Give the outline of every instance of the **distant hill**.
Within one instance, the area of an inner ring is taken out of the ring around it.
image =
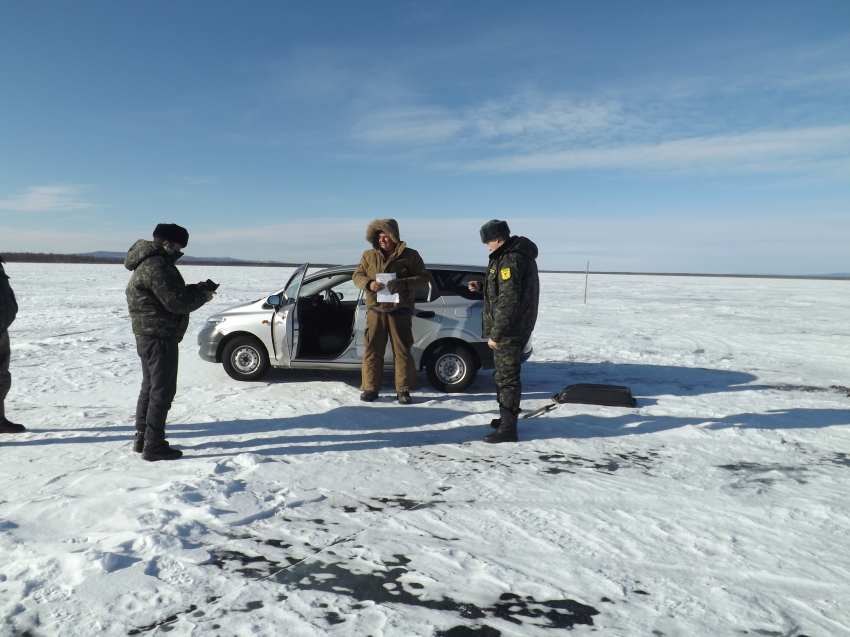
[[[196,257],[187,255],[181,258],[181,262],[193,261],[214,262],[249,263],[259,263],[255,261],[235,259],[230,257]],[[91,257],[99,259],[119,259],[124,260],[126,252],[97,251],[88,253],[75,253],[76,256]],[[276,262],[269,261],[261,263],[280,263]]]
[[[8,262],[33,263],[103,264],[123,264],[126,253],[122,252],[96,251],[97,252],[64,254],[58,253],[10,252],[0,253],[3,259]],[[303,264],[275,261],[263,261],[241,260],[228,257],[199,257],[185,256],[179,261],[180,265],[203,265],[257,267],[295,267]],[[311,269],[327,267],[338,264],[310,263]]]

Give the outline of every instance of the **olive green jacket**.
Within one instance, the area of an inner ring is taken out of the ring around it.
[[[163,246],[151,241],[139,240],[130,249],[125,258],[125,267],[133,272],[126,289],[126,296],[134,334],[150,338],[183,340],[189,321],[189,314],[205,304],[207,296],[193,284],[187,286],[175,263],[182,255],[179,251],[172,257]]]
[[[491,253],[484,285],[484,306],[482,314],[482,336],[502,345],[523,347],[530,338],[537,319],[539,298],[539,280],[536,259],[538,252],[537,246],[525,237],[515,236]]]

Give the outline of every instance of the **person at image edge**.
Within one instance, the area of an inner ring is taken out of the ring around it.
[[[9,278],[6,274],[3,265],[3,259],[0,257],[0,433],[20,433],[25,431],[25,426],[8,421],[5,414],[5,399],[11,387],[11,375],[9,371],[11,353],[8,329],[16,318],[18,307],[15,296],[9,283]]]

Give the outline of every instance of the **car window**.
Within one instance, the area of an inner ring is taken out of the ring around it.
[[[356,300],[359,298],[361,291],[354,283],[350,275],[346,275],[343,279],[334,283],[332,287],[335,293],[342,295],[342,299],[347,301]]]
[[[483,300],[483,291],[477,292],[473,292],[468,289],[468,282],[475,281],[481,282],[483,288],[484,274],[480,272],[472,272],[456,270],[431,270],[432,276],[442,294],[448,296],[460,296],[467,299],[474,300]]]
[[[307,265],[305,264],[296,269],[296,270],[291,277],[286,288],[283,292],[284,297],[288,303],[293,302],[293,299],[303,278]]]
[[[319,278],[304,283],[299,294],[300,297],[310,296],[324,291],[332,287],[335,292],[343,294],[344,300],[355,300],[358,298],[360,291],[354,284],[350,274],[339,274]]]

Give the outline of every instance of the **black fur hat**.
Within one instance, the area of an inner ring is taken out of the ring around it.
[[[185,247],[188,245],[189,235],[188,231],[184,228],[176,224],[164,224],[160,223],[156,227],[153,233],[153,237],[157,237],[177,243]]]
[[[483,225],[480,230],[480,235],[482,243],[486,243],[500,237],[510,237],[510,230],[506,221],[493,219]]]

